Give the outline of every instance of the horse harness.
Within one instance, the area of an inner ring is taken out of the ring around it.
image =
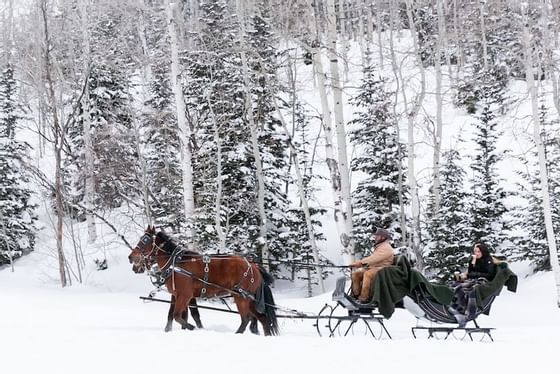
[[[174,277],[175,273],[189,277],[200,282],[204,285],[201,290],[200,298],[206,298],[207,286],[218,288],[245,298],[249,298],[255,300],[255,296],[247,290],[241,287],[242,282],[250,275],[250,283],[254,284],[255,281],[253,268],[250,262],[244,257],[240,257],[245,260],[247,267],[241,278],[231,289],[209,281],[209,265],[212,260],[218,260],[231,257],[228,255],[210,255],[204,254],[199,258],[182,259],[182,256],[187,254],[183,248],[176,247],[171,254],[169,259],[161,270],[156,264],[150,267],[149,273],[152,283],[160,289],[170,277]],[[145,233],[141,240],[142,245],[139,249],[146,264],[146,259],[153,259],[157,255],[155,254],[158,250],[168,253],[161,246],[156,244],[153,235]],[[203,278],[197,277],[194,273],[176,265],[187,262],[196,262],[200,260],[204,263],[203,272]],[[144,255],[144,248],[151,238],[152,242],[152,249],[148,255]],[[173,279],[173,289],[175,287]]]

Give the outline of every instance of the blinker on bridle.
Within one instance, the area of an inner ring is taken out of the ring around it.
[[[153,235],[152,235],[145,233],[141,238],[137,246],[140,251],[142,256],[144,256],[145,249],[149,242],[153,240]]]

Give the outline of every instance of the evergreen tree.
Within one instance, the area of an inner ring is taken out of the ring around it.
[[[258,130],[258,140],[265,181],[265,208],[267,219],[267,241],[269,252],[273,259],[285,260],[289,252],[289,243],[293,241],[297,231],[293,231],[290,226],[293,222],[289,220],[286,213],[289,209],[289,203],[283,187],[289,182],[288,173],[287,137],[280,122],[277,118],[274,102],[282,89],[277,78],[278,63],[276,57],[276,37],[273,33],[270,26],[271,22],[268,9],[262,1],[258,5],[258,12],[251,17],[251,22],[246,37],[249,47],[248,60],[251,76],[250,81],[253,85],[250,90],[252,95],[253,111],[253,117]],[[304,219],[303,215],[298,214],[291,218]],[[305,227],[305,219],[301,222]]]
[[[426,260],[426,270],[441,282],[447,281],[455,269],[465,267],[472,245],[472,241],[470,237],[470,218],[468,206],[468,195],[464,188],[466,180],[466,172],[460,165],[460,153],[453,148],[443,154],[444,163],[441,170],[441,181],[440,190],[441,202],[438,214],[427,218],[429,223],[427,229],[429,239],[426,244],[427,255]],[[428,207],[427,212],[434,211]]]
[[[534,267],[534,271],[551,270],[548,245],[542,205],[542,194],[539,174],[520,171],[520,176],[530,183],[520,185],[522,195],[528,204],[518,210],[518,226],[522,234],[518,236],[513,250],[507,252],[513,259],[524,260],[529,260]],[[557,120],[551,121],[547,119],[547,110],[544,104],[540,108],[541,133],[545,149],[546,164],[549,181],[549,189],[552,213],[553,227],[556,234],[560,233],[560,137],[555,130],[559,129]],[[527,170],[539,170],[537,152],[535,148],[532,155],[534,161]],[[524,160],[526,166],[530,161]],[[558,238],[556,243],[560,244]]]
[[[155,226],[168,228],[178,233],[184,224],[182,174],[180,158],[180,142],[176,118],[173,113],[173,96],[170,85],[168,61],[160,55],[152,67],[152,81],[150,85],[150,98],[146,103],[148,110],[144,117],[143,123],[145,143],[144,155],[147,165],[147,179],[151,197],[151,211],[153,215]]]
[[[0,266],[8,263],[12,260],[30,252],[34,249],[36,231],[35,222],[37,218],[35,211],[35,207],[31,202],[32,191],[29,185],[30,176],[25,165],[30,147],[27,143],[16,140],[17,122],[23,118],[22,108],[17,104],[18,100],[16,96],[16,82],[14,78],[14,71],[11,65],[7,65],[0,75]]]
[[[94,163],[95,205],[99,208],[115,208],[121,205],[125,199],[130,199],[139,194],[133,186],[137,185],[134,173],[137,168],[138,161],[133,139],[133,122],[131,110],[132,99],[130,93],[129,72],[127,68],[128,59],[118,38],[120,25],[118,15],[110,12],[101,15],[91,27],[91,65],[87,83],[89,92],[89,102],[80,104],[88,106],[90,121],[90,133],[92,138]],[[65,179],[70,200],[75,203],[84,200],[86,171],[85,163],[83,106],[78,121],[73,122],[68,131],[70,150],[65,159]],[[81,90],[81,85],[75,90]]]
[[[254,239],[259,236],[258,213],[256,202],[254,163],[250,139],[250,132],[244,118],[244,91],[240,55],[236,50],[238,30],[234,9],[229,9],[225,0],[208,0],[200,3],[199,29],[193,40],[195,47],[185,56],[189,79],[185,94],[189,119],[194,130],[193,151],[194,160],[193,165],[196,215],[195,220],[197,245],[210,252],[220,250],[217,232],[215,232],[216,201],[219,184],[221,189],[219,218],[222,226],[226,232],[227,251],[247,252],[255,250],[258,245]]]
[[[496,143],[499,135],[496,130],[497,124],[493,110],[491,91],[485,91],[482,105],[475,131],[475,140],[477,147],[474,152],[473,161],[471,165],[473,172],[472,189],[472,231],[471,235],[473,241],[486,241],[491,248],[498,248],[505,242],[508,226],[505,215],[507,211],[503,201],[506,197],[506,193],[500,185],[501,180],[496,171],[497,164],[503,157],[496,151]]]
[[[385,87],[384,80],[375,78],[373,68],[365,68],[364,77],[357,96],[352,99],[352,103],[357,110],[355,118],[348,123],[351,127],[350,138],[356,149],[356,155],[352,161],[351,167],[352,171],[362,173],[365,177],[358,184],[353,196],[355,250],[358,255],[362,255],[368,250],[372,248],[372,234],[376,227],[386,228],[393,233],[393,239],[398,241],[400,224],[399,203],[399,168],[405,174],[406,167],[403,161],[405,147],[399,142],[398,135],[397,122],[392,113],[391,106],[391,97]]]

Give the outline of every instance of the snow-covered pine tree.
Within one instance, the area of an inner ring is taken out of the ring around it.
[[[358,256],[362,256],[372,248],[372,234],[376,227],[382,227],[392,232],[394,241],[398,242],[400,238],[399,192],[398,188],[399,170],[406,170],[406,165],[399,156],[406,147],[398,141],[397,122],[393,115],[391,97],[385,86],[385,79],[376,78],[373,67],[367,67],[364,71],[364,77],[358,93],[351,101],[357,112],[353,120],[349,122],[350,129],[350,140],[354,145],[356,154],[351,165],[352,171],[359,172],[364,178],[359,182],[353,195],[355,249]]]
[[[194,49],[185,56],[189,82],[186,86],[185,95],[190,124],[194,131],[193,167],[196,210],[195,221],[197,246],[211,252],[220,251],[231,251],[247,252],[254,251],[258,246],[256,239],[259,235],[258,211],[256,201],[254,162],[249,129],[244,119],[244,91],[240,57],[236,50],[238,29],[234,8],[228,7],[228,2],[221,0],[207,0],[200,3],[198,29],[193,38]],[[227,244],[225,249],[221,247],[217,230],[223,230]]]
[[[173,95],[169,79],[169,53],[161,50],[163,46],[155,44],[155,32],[147,38],[155,59],[152,65],[150,88],[150,97],[146,103],[147,111],[143,117],[142,134],[146,144],[143,153],[146,164],[147,182],[150,193],[150,202],[154,223],[158,227],[169,229],[173,232],[179,232],[185,222],[183,198],[182,175],[180,160],[180,141],[178,133],[177,121],[173,112]],[[159,34],[165,36],[165,23]]]
[[[429,217],[427,226],[428,240],[426,244],[426,270],[441,283],[449,279],[454,270],[465,266],[472,244],[470,236],[470,218],[468,206],[468,194],[464,187],[467,177],[466,172],[460,165],[461,156],[456,149],[451,149],[443,153],[444,162],[441,171],[441,183],[440,188],[441,200],[439,214]],[[429,206],[427,211],[432,212]]]
[[[37,219],[34,206],[31,201],[32,190],[29,185],[30,176],[25,165],[30,147],[27,143],[17,140],[16,136],[18,131],[18,121],[23,118],[23,112],[18,103],[16,82],[14,78],[14,68],[9,64],[0,72],[0,266],[9,263],[15,259],[32,251],[34,247],[36,230],[35,223]]]
[[[285,184],[290,182],[288,174],[288,166],[289,162],[286,145],[288,140],[276,113],[275,102],[281,93],[282,88],[278,80],[277,72],[279,68],[276,53],[277,36],[271,30],[270,10],[264,2],[257,2],[257,12],[251,16],[250,27],[247,28],[248,62],[251,73],[251,101],[253,105],[253,116],[258,133],[259,150],[262,161],[265,186],[265,210],[267,222],[267,241],[269,253],[272,259],[281,260],[286,260],[290,252],[289,243],[293,243],[297,233],[291,230],[289,220],[286,213],[289,209],[289,204],[284,188]],[[274,273],[274,263],[270,268]],[[301,222],[305,227],[305,219]],[[297,216],[303,220],[302,215]]]
[[[496,145],[499,134],[496,129],[497,123],[494,112],[498,107],[495,103],[492,89],[488,88],[482,90],[482,96],[480,112],[477,116],[478,121],[475,125],[475,142],[477,146],[474,151],[471,167],[473,172],[472,187],[472,200],[471,204],[472,210],[471,222],[472,230],[471,237],[472,241],[484,241],[495,250],[501,247],[505,241],[509,225],[505,217],[507,210],[504,204],[506,193],[501,185],[502,181],[497,172],[497,163],[502,159],[502,155],[496,149]]]
[[[465,62],[462,77],[458,83],[455,104],[466,109],[471,114],[476,113],[478,104],[483,98],[487,89],[491,88],[496,102],[501,102],[500,110],[503,114],[507,107],[504,95],[509,80],[513,77],[521,77],[524,69],[521,59],[521,35],[518,10],[506,2],[498,2],[484,6],[480,6],[478,1],[472,1],[468,6],[472,11],[463,13],[464,31],[460,37],[464,48]],[[483,40],[480,29],[481,11],[483,12],[485,36],[484,34],[485,49],[483,46]],[[484,62],[483,50],[486,50],[486,66]]]
[[[95,25],[91,25],[91,68],[88,79],[89,99],[89,112],[94,161],[95,207],[114,208],[120,206],[125,199],[131,199],[138,195],[138,191],[130,187],[135,185],[136,179],[134,172],[137,168],[137,155],[133,140],[131,103],[128,62],[124,48],[118,37],[122,19],[110,12],[98,15]],[[80,115],[78,119],[68,131],[69,135],[70,153],[65,156],[65,181],[69,187],[69,199],[74,202],[81,202],[84,196],[85,180],[85,162],[83,132],[83,116]],[[75,89],[81,91],[81,82]],[[86,73],[82,71],[82,78]]]
[[[506,253],[514,260],[529,260],[534,267],[534,271],[551,270],[550,257],[544,219],[540,178],[538,174],[528,172],[528,170],[538,170],[538,157],[537,152],[535,148],[532,153],[532,162],[525,160],[521,161],[527,166],[520,174],[524,181],[529,181],[529,184],[520,184],[521,196],[525,198],[527,205],[520,208],[516,214],[518,221],[516,227],[522,232],[516,239],[514,248]],[[539,117],[541,124],[541,131],[545,152],[547,172],[549,179],[549,188],[554,232],[560,232],[560,136],[558,132],[559,126],[558,120],[552,120],[548,118],[546,105],[542,104],[540,108]],[[560,242],[557,237],[557,246]]]

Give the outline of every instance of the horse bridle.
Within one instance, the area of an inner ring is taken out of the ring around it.
[[[155,235],[153,234],[144,233],[136,247],[140,251],[141,260],[145,268],[149,269],[151,265],[149,267],[148,265],[154,262],[153,260],[158,249],[161,249],[155,243]],[[151,250],[146,255],[146,248],[151,241],[152,243]]]

